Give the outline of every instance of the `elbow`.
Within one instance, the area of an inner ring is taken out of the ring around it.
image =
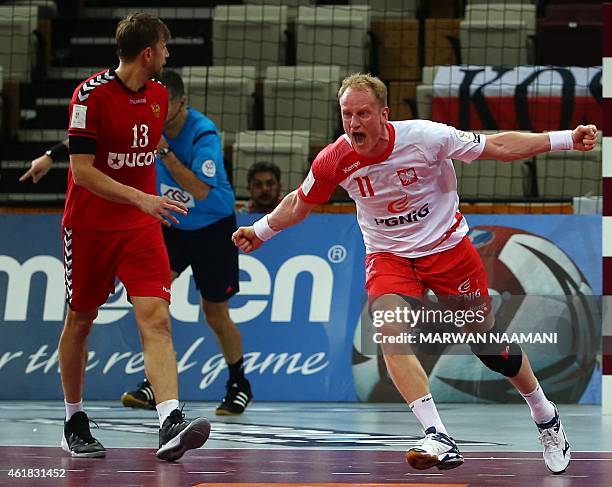
[[[309,209],[305,208],[301,201],[296,189],[292,196],[294,199],[292,207],[292,214],[293,218],[292,219],[295,223],[299,223],[305,219],[309,213]]]
[[[72,178],[75,185],[78,186],[86,187],[87,185],[86,180],[87,180],[85,172],[81,170],[74,170],[73,168],[72,174]]]
[[[209,191],[208,189],[197,189],[193,194],[193,195],[195,199],[200,201],[205,199],[208,195]]]
[[[202,183],[201,183],[197,185],[195,189],[191,192],[195,199],[200,201],[205,199],[208,195],[210,191],[211,187],[206,184]]]

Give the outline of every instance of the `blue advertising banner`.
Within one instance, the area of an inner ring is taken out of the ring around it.
[[[337,401],[355,400],[351,377],[352,330],[359,317],[359,306],[354,305],[363,287],[363,243],[353,215],[322,215],[313,217],[278,236],[252,255],[240,255],[240,293],[230,301],[231,315],[242,334],[245,352],[245,367],[258,400]],[[63,261],[61,256],[59,216],[5,215],[0,218],[4,234],[0,246],[0,329],[3,337],[0,346],[0,398],[57,399],[62,397],[58,371],[57,348],[65,311]],[[116,292],[101,309],[89,339],[89,356],[85,396],[90,399],[116,399],[125,390],[132,389],[145,376],[139,336],[124,288],[119,284]],[[218,400],[224,396],[227,372],[214,335],[204,323],[198,294],[188,269],[173,283],[171,313],[180,376],[181,398],[189,400]],[[239,224],[251,224],[255,215],[240,215]]]
[[[231,315],[242,334],[245,352],[245,369],[252,383],[256,400],[326,401],[386,400],[372,396],[373,387],[389,382],[377,359],[365,364],[353,365],[353,343],[361,309],[364,281],[364,253],[363,242],[354,215],[310,215],[306,221],[278,235],[253,254],[240,256],[240,293],[230,300]],[[65,313],[63,261],[61,255],[60,217],[56,215],[1,215],[3,235],[0,241],[0,371],[0,399],[62,399],[58,370],[57,347]],[[601,294],[601,219],[595,216],[493,215],[467,216],[475,246],[486,245],[494,236],[496,242],[505,241],[508,252],[512,242],[527,238],[548,240],[558,251],[563,266],[565,255],[582,273],[589,289],[595,294]],[[139,336],[125,291],[119,282],[116,292],[101,309],[90,337],[85,397],[89,399],[118,399],[123,391],[131,389],[145,376]],[[188,269],[173,283],[171,313],[182,400],[218,400],[224,395],[227,372],[213,333],[204,322],[197,291]],[[599,402],[599,371],[580,393],[584,402]],[[465,400],[463,396],[447,389],[440,392],[446,400]],[[238,215],[239,226],[253,223],[255,215]]]

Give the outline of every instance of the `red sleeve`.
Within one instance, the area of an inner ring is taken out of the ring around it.
[[[75,91],[69,107],[69,122],[68,135],[71,137],[88,137],[86,138],[97,140],[98,136],[100,121],[102,115],[100,103],[96,94],[96,90],[92,90],[88,92],[84,91],[84,85],[80,85]]]
[[[313,162],[308,175],[298,190],[299,197],[305,202],[309,204],[322,204],[328,201],[338,184],[335,180],[335,169],[337,166],[337,161],[334,155],[334,151],[330,150],[330,145],[319,153]]]

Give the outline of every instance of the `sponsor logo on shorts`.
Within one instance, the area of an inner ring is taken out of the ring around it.
[[[457,289],[459,293],[463,294],[469,292],[471,284],[470,282],[470,278],[467,279],[459,285]]]
[[[424,218],[430,213],[429,204],[425,203],[422,207],[417,210],[414,210],[403,215],[395,216],[387,218],[374,218],[376,225],[383,225],[391,227],[395,226],[408,224],[415,223]]]
[[[154,163],[156,156],[156,151],[151,151],[147,152],[119,153],[108,152],[107,163],[110,168],[117,170],[125,166],[128,167],[141,167],[148,166]]]
[[[471,301],[481,297],[481,292],[480,288],[474,289],[476,290],[471,290],[471,280],[472,279],[468,278],[457,286],[457,290],[459,295],[454,297],[455,300],[460,301]]]

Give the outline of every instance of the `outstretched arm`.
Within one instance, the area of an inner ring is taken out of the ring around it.
[[[68,147],[69,141],[65,139],[52,147],[42,155],[31,161],[31,167],[19,178],[19,182],[23,182],[30,178],[32,179],[33,183],[36,183],[42,179],[48,172],[51,169],[53,162],[59,159],[68,159],[69,157]]]
[[[252,226],[238,228],[232,236],[233,243],[246,253],[252,252],[261,246],[263,242],[282,230],[300,222],[307,216],[316,205],[307,203],[300,198],[296,189],[283,198],[277,207],[268,215],[266,215]]]
[[[502,161],[510,161],[529,158],[541,153],[553,150],[568,150],[591,151],[597,144],[597,129],[595,125],[579,125],[576,129],[538,134],[514,132],[505,132],[487,136],[484,150],[478,159],[494,159]]]

